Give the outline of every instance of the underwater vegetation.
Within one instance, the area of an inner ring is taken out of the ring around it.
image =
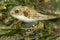
[[[60,0],[0,0],[0,40],[60,40]],[[38,21],[35,21],[36,20]]]

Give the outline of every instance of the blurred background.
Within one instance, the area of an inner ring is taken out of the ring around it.
[[[2,14],[0,15],[0,25],[4,25],[9,27],[6,27],[7,28],[10,27],[11,24],[13,24],[12,28],[15,28],[15,29],[2,29],[0,28],[0,40],[60,40],[60,0],[0,0],[0,14]],[[32,23],[32,24],[31,23],[24,23],[24,22],[19,21],[8,15],[9,14],[9,12],[14,7],[19,5],[22,5],[22,6],[28,6],[33,8],[42,14],[44,15],[53,15],[53,16],[57,16],[57,18],[56,19],[51,19],[51,20],[43,20],[43,21],[37,21],[37,22]],[[9,20],[7,22],[5,20]],[[14,25],[13,23],[15,23]],[[1,27],[3,27],[1,26]],[[2,16],[1,15],[2,15]],[[17,22],[18,21],[18,22]],[[31,24],[31,25],[30,25]]]

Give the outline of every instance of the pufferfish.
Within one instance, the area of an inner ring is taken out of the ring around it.
[[[11,16],[21,21],[26,22],[33,22],[43,20],[45,20],[57,18],[56,16],[48,15],[44,15],[38,12],[34,9],[32,7],[24,6],[18,5],[20,6],[17,6],[11,9],[10,14]]]

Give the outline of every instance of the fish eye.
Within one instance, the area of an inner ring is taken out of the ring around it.
[[[15,10],[15,13],[19,13],[19,10]]]

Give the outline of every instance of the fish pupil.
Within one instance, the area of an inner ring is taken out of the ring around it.
[[[15,13],[19,13],[19,10],[15,10]]]

